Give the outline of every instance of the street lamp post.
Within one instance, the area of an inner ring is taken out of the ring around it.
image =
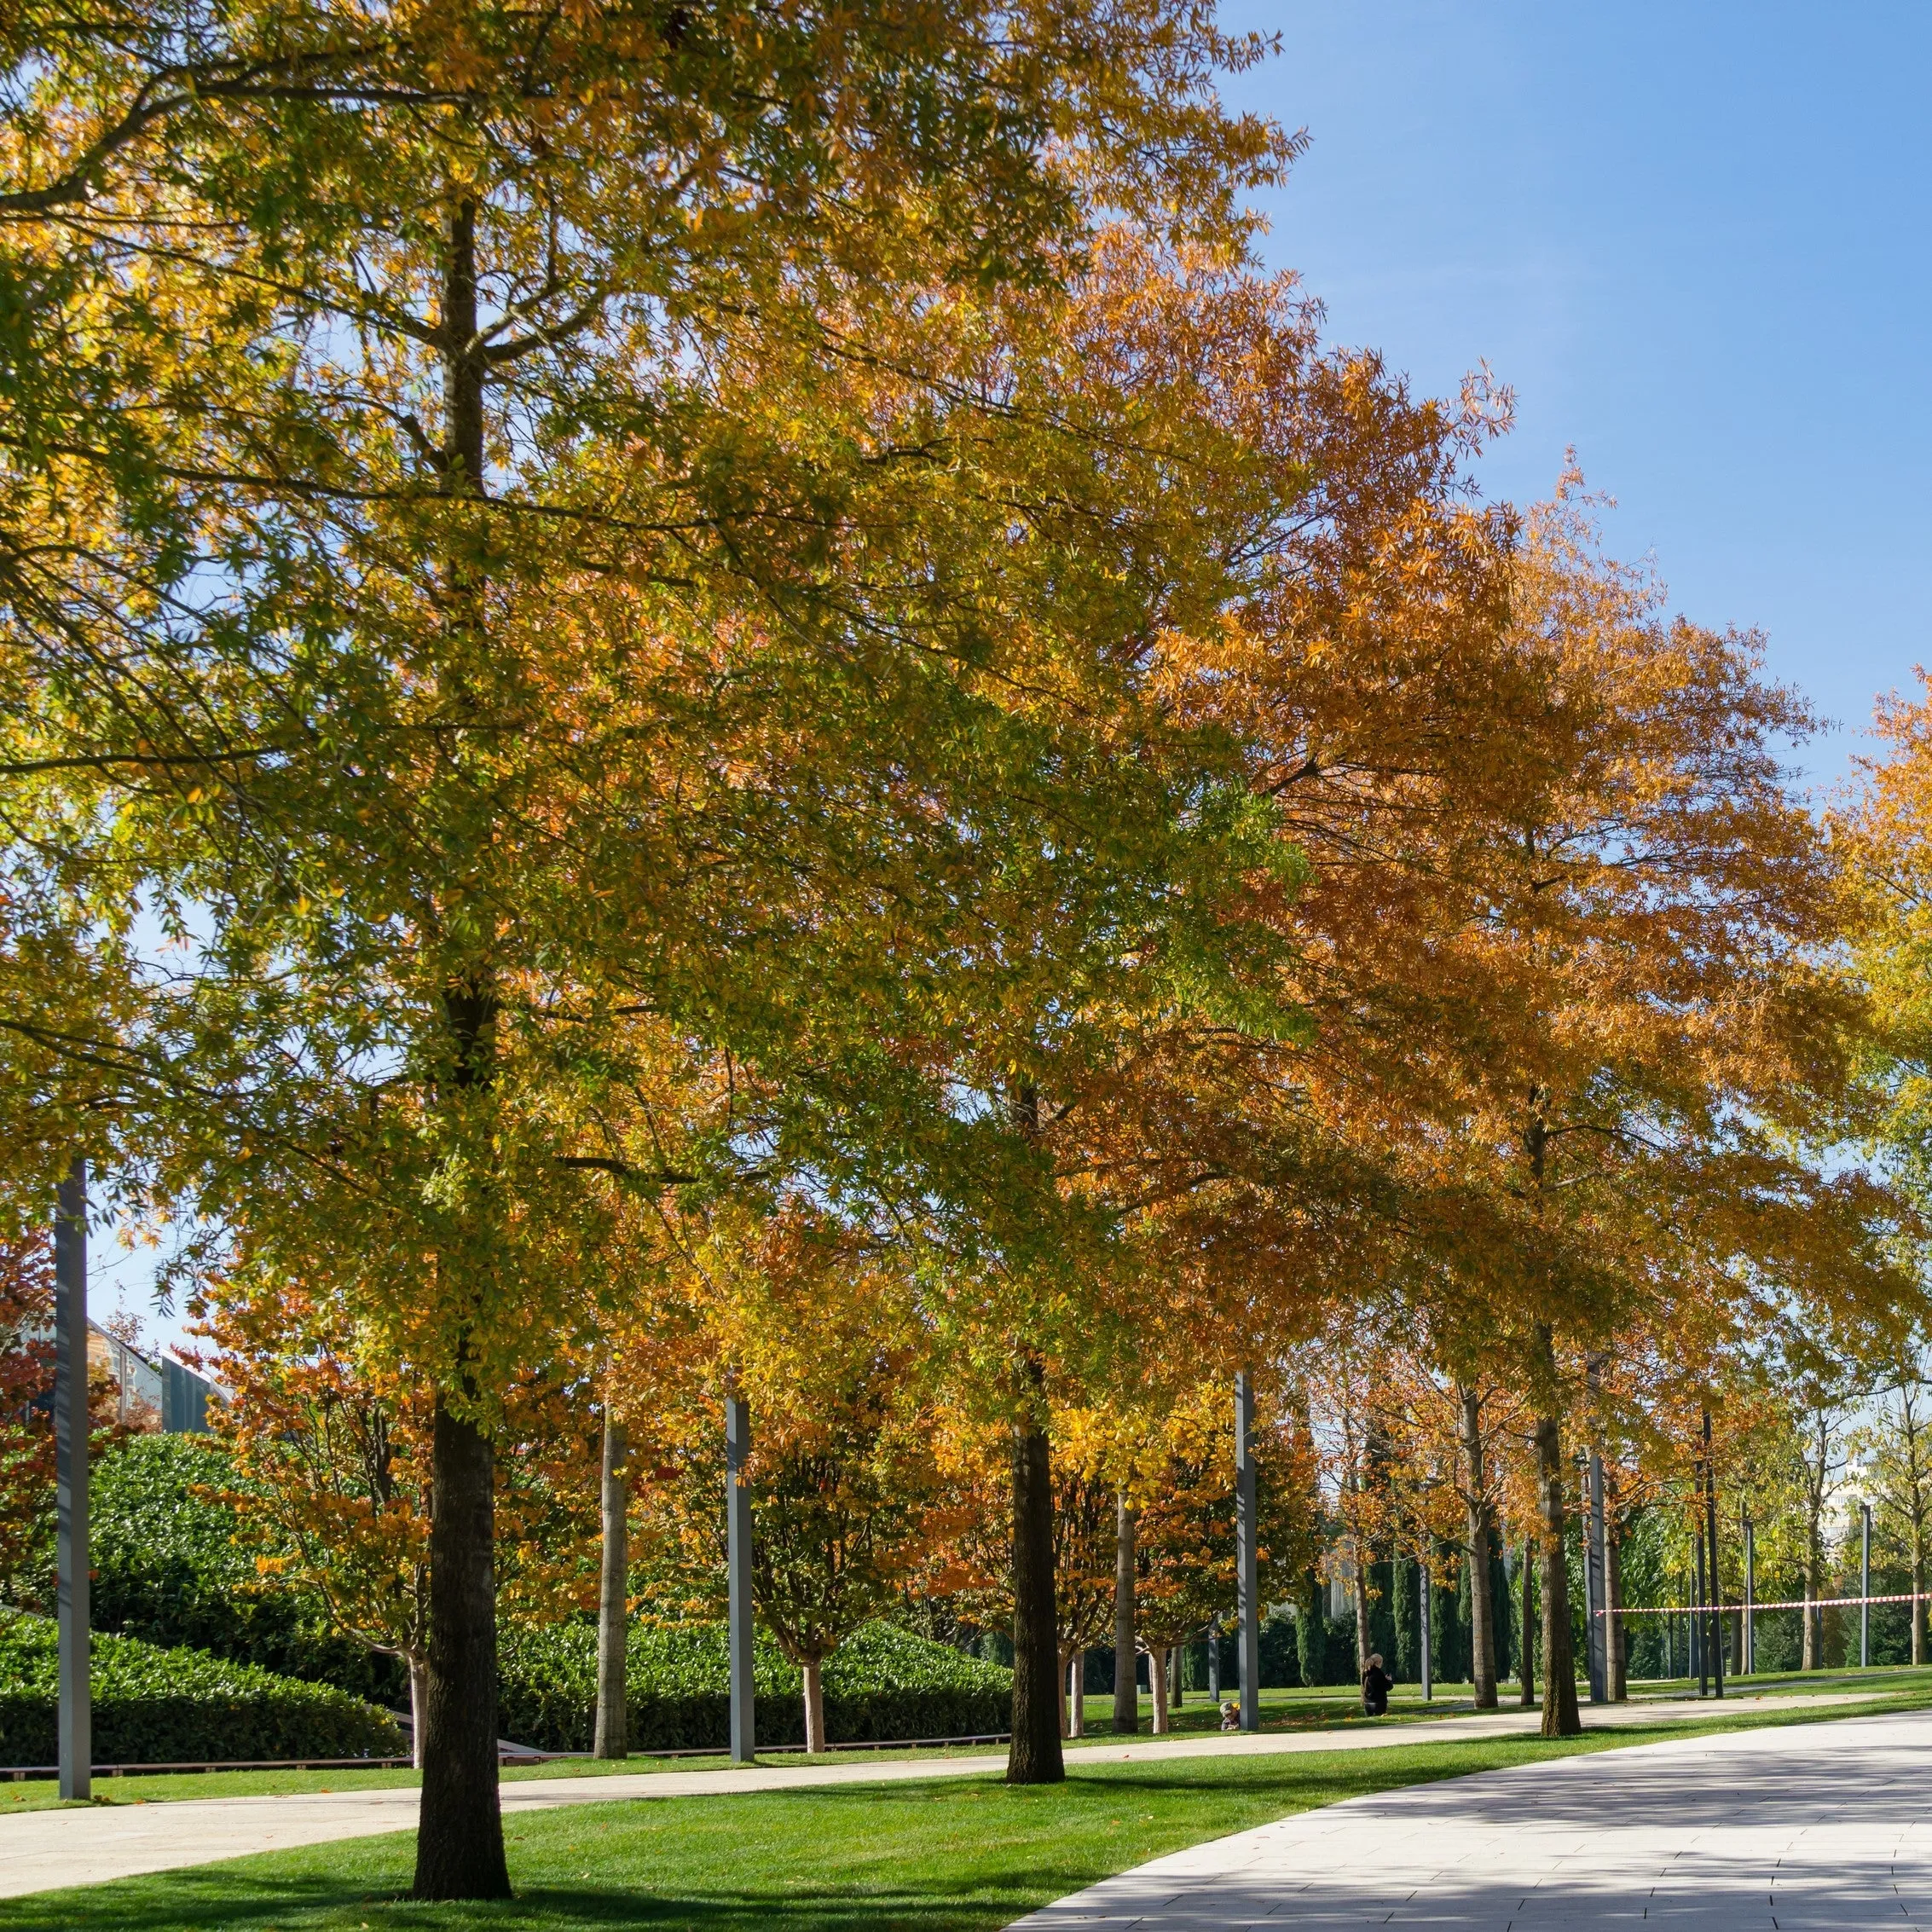
[[[1432,1656],[1431,1576],[1428,1553],[1425,1547],[1418,1565],[1420,1599],[1419,1629],[1420,1633],[1420,1675],[1422,1697],[1425,1701],[1432,1701]]]
[[[1870,1669],[1871,1547],[1872,1511],[1870,1502],[1862,1502],[1860,1506],[1861,1519],[1861,1585],[1860,1662],[1861,1669]]]
[[[1608,1612],[1604,1472],[1600,1453],[1593,1449],[1588,1458],[1589,1503],[1588,1522],[1588,1536],[1585,1571],[1587,1622],[1587,1652],[1590,1700],[1594,1705],[1609,1702],[1609,1646],[1612,1639]]]
[[[1709,1580],[1709,1642],[1715,1696],[1721,1700],[1724,1697],[1721,1592],[1720,1588],[1715,1462],[1712,1452],[1712,1424],[1708,1407],[1703,1413],[1705,1490],[1704,1526],[1709,1552],[1708,1576]]]
[[[1240,1720],[1241,1730],[1252,1732],[1258,1730],[1258,1478],[1252,1444],[1254,1402],[1252,1378],[1244,1371],[1236,1375],[1235,1390]]]
[[[1700,1700],[1709,1694],[1708,1628],[1704,1617],[1705,1589],[1705,1547],[1700,1524],[1694,1539],[1692,1594],[1690,1618]]]
[[[67,1801],[90,1797],[91,1755],[88,1353],[86,1224],[87,1166],[78,1155],[58,1188],[55,1240],[55,1284],[56,1600],[58,1657],[58,1761],[60,1795]]]
[[[752,1556],[752,1519],[747,1470],[750,1445],[749,1404],[733,1393],[726,1397],[727,1478],[727,1536],[730,1757],[733,1763],[751,1763],[755,1755]]]
[[[1741,1669],[1747,1674],[1755,1674],[1755,1525],[1747,1513],[1743,1518],[1743,1536],[1744,1563],[1744,1610],[1741,1633],[1742,1646]]]

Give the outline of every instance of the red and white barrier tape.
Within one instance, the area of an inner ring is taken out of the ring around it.
[[[1715,1611],[1720,1614],[1788,1609],[1816,1609],[1932,1600],[1932,1592],[1820,1599],[1791,1599],[1697,1605],[1625,1606],[1605,1611],[1594,1611],[1589,1614],[1625,1617],[1644,1615],[1704,1615]]]

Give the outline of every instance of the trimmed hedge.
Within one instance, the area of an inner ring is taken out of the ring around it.
[[[169,1650],[97,1631],[91,1637],[94,1758],[97,1762],[150,1763],[233,1760],[404,1756],[407,1749],[399,1729],[389,1716],[338,1688],[275,1675],[260,1668],[183,1649]],[[0,1610],[0,1764],[50,1765],[57,1756],[58,1639],[52,1619]]]
[[[94,1626],[167,1648],[186,1647],[260,1666],[278,1675],[329,1684],[373,1702],[399,1705],[408,1699],[407,1672],[401,1662],[330,1630],[324,1605],[277,1579],[265,1581],[257,1573],[254,1542],[241,1511],[216,1495],[236,1482],[225,1445],[206,1436],[150,1434],[130,1437],[96,1459],[90,1478],[90,1554],[95,1569],[90,1615]]]
[[[886,1623],[861,1628],[824,1662],[824,1688],[828,1742],[842,1743],[977,1735],[1004,1732],[1010,1722],[1011,1672]],[[722,1623],[631,1628],[628,1645],[628,1743],[637,1751],[727,1748],[729,1736],[728,1640]],[[576,1623],[504,1634],[500,1669],[500,1734],[541,1750],[590,1750],[594,1732],[596,1631],[589,1623]],[[804,1742],[801,1675],[761,1629],[754,1645],[757,1743],[762,1746]]]

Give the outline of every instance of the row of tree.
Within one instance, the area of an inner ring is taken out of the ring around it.
[[[1274,1363],[1258,1428],[1264,1599],[1293,1619],[1293,1674],[1306,1684],[1352,1680],[1379,1650],[1403,1677],[1420,1675],[1419,1587],[1435,1589],[1429,1648],[1438,1679],[1467,1679],[1486,1706],[1516,1666],[1528,1704],[1537,1680],[1536,1416],[1505,1382],[1462,1387],[1388,1336],[1355,1374],[1345,1341],[1329,1336]],[[796,1228],[766,1265],[815,1270],[807,1302],[783,1321],[761,1316],[732,1355],[761,1420],[749,1466],[757,1612],[804,1678],[808,1744],[824,1741],[818,1667],[867,1619],[890,1615],[956,1641],[1010,1627],[1012,1605],[998,1437],[970,1423],[896,1323],[871,1339],[856,1331],[877,1288],[857,1308]],[[723,1612],[723,1446],[704,1374],[685,1373],[600,1428],[586,1375],[576,1398],[524,1407],[498,1515],[499,1603],[512,1617],[541,1620],[598,1611],[618,1658],[625,1617],[712,1617]],[[1147,1657],[1160,1729],[1169,1653],[1232,1629],[1237,1609],[1233,1443],[1224,1388],[1211,1380],[1154,1407],[1052,1408],[1055,1607],[1062,1681],[1077,1684],[1084,1652],[1112,1650],[1118,1730],[1137,1727],[1136,1656]],[[426,1675],[427,1416],[419,1400],[362,1384],[345,1351],[326,1350],[292,1370],[286,1347],[244,1333],[223,1308],[213,1323],[238,1401],[228,1426],[252,1516],[278,1571],[330,1604],[338,1623]],[[1925,1524],[1932,1507],[1923,1359],[1916,1351],[1877,1370],[1779,1379],[1747,1356],[1714,1365],[1717,1426],[1708,1456],[1724,1522],[1717,1596],[1743,1601],[1749,1524],[1757,1601],[1822,1599],[1848,1574],[1842,1505],[1855,1494],[1873,1505],[1879,1588],[1923,1594]],[[1634,1384],[1610,1354],[1576,1375],[1566,1438],[1594,1445],[1604,1465],[1607,1603],[1617,1617],[1690,1605],[1705,1452],[1697,1410]],[[1680,1672],[1691,1659],[1686,1626],[1624,1621],[1610,1657],[1609,1695],[1621,1698],[1634,1652],[1645,1675]],[[1572,1640],[1581,1651],[1583,1472],[1575,1469],[1565,1562]],[[604,1685],[599,1750],[624,1755],[622,1663]],[[1819,1615],[1786,1618],[1796,1667],[1816,1668],[1825,1624]],[[1923,1657],[1923,1605],[1898,1606],[1910,1659]],[[1732,1630],[1729,1668],[1743,1668],[1741,1632]]]
[[[1919,829],[1903,790],[1834,839],[1793,795],[1779,758],[1809,714],[1762,674],[1756,640],[1665,616],[1654,584],[1602,558],[1577,482],[1530,516],[1481,504],[1466,474],[1507,398],[1419,399],[1372,354],[1327,348],[1293,279],[1258,271],[1245,196],[1287,168],[1296,141],[1220,107],[1214,77],[1268,52],[1182,0],[795,5],[163,4],[10,18],[0,220],[0,609],[4,622],[0,1117],[23,1221],[77,1152],[171,1242],[259,1462],[308,1453],[289,1407],[356,1484],[311,1489],[321,1566],[387,1589],[406,1547],[425,1768],[417,1893],[504,1893],[492,1689],[499,1597],[546,1588],[562,1532],[530,1500],[564,1414],[604,1419],[612,1476],[712,1454],[724,1393],[749,1394],[811,1524],[829,1482],[917,1515],[925,1456],[977,1473],[960,1565],[1014,1629],[1013,1779],[1058,1778],[1064,1661],[1108,1599],[1125,1490],[1192,1629],[1206,1605],[1187,1469],[1225,1457],[1214,1396],[1249,1368],[1296,1442],[1299,1387],[1372,1447],[1364,1388],[1397,1337],[1478,1460],[1506,1409],[1531,1443],[1548,1728],[1576,1722],[1563,1549],[1576,1424],[1626,1388],[1700,1400],[1771,1323],[1883,1333],[1918,1304],[1908,1196],[1837,1150],[1913,1117],[1918,1089],[1869,1079],[1916,1021],[1916,911],[1852,888]],[[1896,968],[1880,1008],[1842,945],[1854,927]],[[876,1446],[865,1468],[808,1466],[852,1417]],[[1461,1500],[1469,1547],[1495,1535],[1485,1461]]]

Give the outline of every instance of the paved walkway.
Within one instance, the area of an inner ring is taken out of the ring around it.
[[[412,1829],[419,1795],[409,1787],[100,1806],[26,1813],[0,1819],[0,1898],[107,1880],[292,1847]],[[506,1815],[568,1805],[998,1773],[1004,1758],[995,1755],[874,1760],[842,1763],[510,1781],[500,1787]],[[1518,1734],[1537,1728],[1537,1713],[1506,1710],[1430,1721],[1312,1732],[1148,1739],[1132,1744],[1085,1746],[1068,1752],[1072,1764],[1162,1761],[1197,1756],[1368,1750]],[[1711,1715],[1715,1706],[1691,1703],[1638,1703],[1597,1709],[1587,1721],[1615,1727]],[[1854,1704],[1876,1693],[1837,1693],[1761,1698],[1727,1698],[1727,1709],[1740,1709]],[[139,1785],[130,1780],[120,1790],[133,1796]]]
[[[1914,1714],[1681,1740],[1495,1772],[1345,1802],[1158,1860],[1028,1916],[1010,1932],[1067,1932],[1092,1928],[1177,1932],[1262,1925],[1324,1932],[1374,1924],[1501,1932],[1589,1932],[1655,1923],[1676,1932],[1843,1932],[1932,1927],[1932,1714]]]

